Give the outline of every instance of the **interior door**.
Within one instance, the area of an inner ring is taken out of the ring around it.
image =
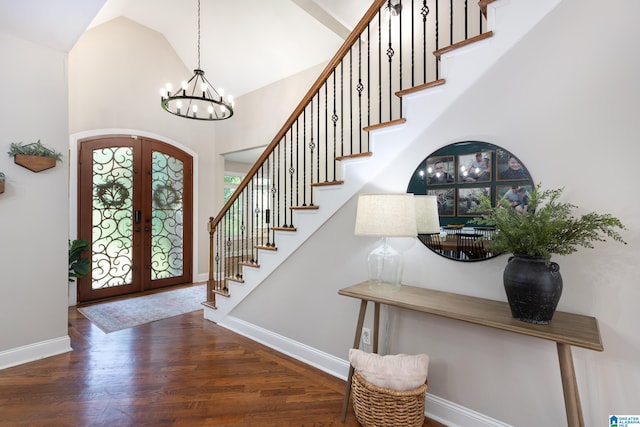
[[[192,281],[192,157],[175,147],[152,139],[126,136],[115,136],[80,140],[78,205],[79,209],[79,238],[89,240],[91,249],[91,273],[78,281],[78,300],[83,302],[153,289]]]

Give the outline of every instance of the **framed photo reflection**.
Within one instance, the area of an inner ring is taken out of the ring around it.
[[[449,156],[428,157],[427,161],[427,182],[429,185],[450,184],[455,183],[455,160],[453,155]]]
[[[496,150],[497,159],[498,177],[497,175],[498,180],[532,180],[528,172],[522,163],[516,156],[505,150],[501,149]]]
[[[457,216],[478,216],[482,213],[473,211],[473,208],[479,205],[481,196],[491,197],[491,187],[467,187],[463,188],[459,188],[457,197]]]
[[[439,216],[454,216],[455,212],[455,192],[453,188],[444,188],[438,189],[428,190],[426,194],[436,196]]]
[[[484,152],[478,152],[470,154],[466,154],[458,155],[458,183],[487,182],[492,180],[492,151],[486,151]]]

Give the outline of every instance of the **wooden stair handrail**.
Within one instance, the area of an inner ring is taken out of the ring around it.
[[[321,88],[334,70],[338,65],[364,31],[383,5],[387,0],[374,0],[373,3],[322,72],[271,142],[265,149],[256,162],[247,173],[232,195],[219,212],[209,224],[209,229],[214,230],[226,213],[251,181],[259,169],[277,146],[288,130],[295,122],[315,95]]]

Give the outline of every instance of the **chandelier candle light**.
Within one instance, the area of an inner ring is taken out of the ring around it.
[[[167,83],[165,88],[161,88],[161,105],[164,110],[170,113],[181,117],[199,120],[206,120],[211,121],[229,119],[233,114],[233,98],[229,95],[225,100],[223,89],[216,89],[206,78],[203,71],[200,66],[200,0],[198,0],[197,19],[197,54],[198,66],[194,71],[194,75],[187,81],[183,81],[180,88],[173,92],[173,84]]]
[[[382,237],[381,244],[370,252],[367,258],[369,285],[371,289],[390,291],[399,289],[401,283],[403,270],[403,256],[389,245],[389,237],[417,237],[417,232],[415,202],[413,194],[405,193],[399,194],[368,194],[360,195],[358,201],[354,235],[359,236],[365,236]]]

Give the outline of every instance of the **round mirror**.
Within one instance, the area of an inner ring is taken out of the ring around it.
[[[495,231],[490,227],[483,227],[468,223],[472,219],[481,215],[472,209],[479,203],[478,196],[483,195],[489,197],[494,205],[506,198],[514,209],[525,212],[528,201],[528,195],[533,187],[533,181],[525,166],[514,154],[495,145],[478,141],[466,141],[448,145],[432,153],[417,166],[407,187],[407,192],[417,195],[430,195],[436,197],[440,224],[440,233],[421,234],[417,236],[429,249],[446,258],[459,261],[480,261],[499,255],[490,251],[490,241]]]

